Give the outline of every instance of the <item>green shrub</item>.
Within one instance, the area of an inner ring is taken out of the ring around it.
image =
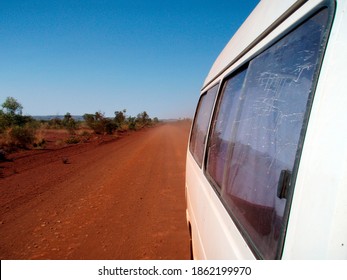
[[[8,132],[8,145],[11,146],[16,146],[22,148],[29,148],[29,146],[33,144],[35,140],[35,130],[31,128],[27,127],[15,126],[11,128],[10,128]]]
[[[51,129],[59,129],[63,128],[62,121],[62,120],[58,118],[54,118],[48,121],[48,128]]]
[[[99,112],[94,113],[96,114],[85,114],[83,117],[87,125],[97,134],[103,134],[107,133],[108,134],[112,134],[117,128],[117,124],[116,124],[113,119],[107,118],[103,114]]]
[[[62,124],[64,128],[68,130],[70,134],[74,134],[76,129],[78,128],[78,124],[77,123],[73,118],[70,113],[66,113],[63,120],[62,119]]]

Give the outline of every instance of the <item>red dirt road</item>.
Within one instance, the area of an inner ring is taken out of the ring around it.
[[[2,163],[1,170],[3,175],[0,179],[0,259],[174,259],[189,259],[189,238],[185,220],[184,176],[185,166],[185,157],[189,128],[189,123],[182,122],[163,125],[134,133],[118,140],[101,144],[91,143],[71,146],[61,149],[24,154],[15,158],[13,162]]]

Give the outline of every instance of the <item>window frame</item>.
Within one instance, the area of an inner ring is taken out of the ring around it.
[[[204,165],[206,149],[206,145],[208,141],[209,134],[211,122],[216,102],[217,99],[219,94],[221,82],[218,79],[218,81],[214,83],[201,94],[198,101],[193,120],[189,139],[188,146],[189,153],[190,153],[201,170],[202,168],[203,170]],[[208,93],[211,89],[215,88],[216,86],[216,93],[212,103],[211,112],[208,119],[206,133],[205,138],[203,142],[203,146],[202,159],[200,164],[198,160],[196,157],[191,148],[191,144],[193,136],[194,128],[195,127],[198,115],[202,100]]]
[[[204,174],[213,187],[213,188],[218,195],[221,200],[223,201],[220,196],[221,196],[221,188],[218,184],[213,178],[207,171],[208,160],[207,151],[209,142],[210,144],[212,133],[213,133],[214,123],[218,115],[218,107],[220,103],[221,105],[220,99],[222,99],[225,88],[229,80],[237,76],[237,75],[245,70],[247,71],[249,63],[253,58],[252,58],[246,62],[235,69],[225,77],[222,80],[220,84],[219,92],[217,93],[217,97],[215,101],[213,112],[211,116],[209,128],[208,135],[205,146],[205,151],[203,164],[204,168]]]

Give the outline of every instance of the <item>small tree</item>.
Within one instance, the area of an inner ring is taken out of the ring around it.
[[[118,128],[122,126],[126,121],[126,117],[125,112],[126,114],[126,109],[123,109],[123,111],[115,111],[115,116],[114,121]]]
[[[77,128],[77,124],[75,120],[73,118],[69,112],[67,112],[64,117],[64,118],[62,122],[63,126],[71,133],[69,134],[73,134],[74,133],[76,128]]]
[[[7,97],[4,103],[1,105],[3,109],[0,112],[0,131],[3,135],[3,143],[11,149],[17,147],[24,148],[28,148],[34,143],[35,139],[35,134],[38,124],[32,117],[28,116],[22,116],[22,111],[23,107],[15,98],[11,97]]]
[[[5,101],[1,106],[2,106],[3,110],[0,110],[0,128],[2,131],[6,128],[16,125],[17,126],[23,126],[27,123],[34,120],[31,117],[27,116],[22,116],[22,111],[23,107],[15,98],[11,97],[7,97]]]
[[[150,125],[152,121],[150,117],[149,116],[146,111],[143,112],[137,115],[137,121],[140,125],[142,127],[148,126]]]
[[[128,126],[130,130],[135,130],[137,129],[136,124],[136,118],[134,117],[129,116],[127,119]]]
[[[5,113],[13,115],[19,114],[17,115],[22,115],[22,111],[23,107],[15,98],[11,97],[7,97],[5,101],[2,105],[2,106],[5,111]]]
[[[96,114],[85,114],[83,117],[86,122],[87,125],[97,134],[104,134],[102,133],[112,134],[117,127],[116,126],[114,122],[110,119],[105,117],[103,113],[99,112],[94,113]]]
[[[83,118],[87,125],[88,126],[92,129],[93,129],[93,125],[95,121],[95,115],[91,114],[85,114],[84,113]]]

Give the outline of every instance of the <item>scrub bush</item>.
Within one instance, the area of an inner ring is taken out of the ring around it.
[[[29,127],[13,126],[8,130],[7,135],[8,135],[7,139],[7,145],[11,147],[15,146],[20,148],[24,148],[26,149],[30,147],[35,141],[35,130]]]

